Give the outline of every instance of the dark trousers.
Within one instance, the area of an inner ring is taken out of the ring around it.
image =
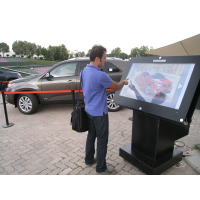
[[[86,153],[85,162],[88,164],[93,163],[94,159],[95,149],[95,141],[97,137],[97,158],[96,156],[97,161],[96,172],[102,172],[106,171],[107,168],[106,163],[107,145],[108,143],[108,135],[109,125],[108,114],[101,116],[92,116],[87,113],[89,120],[89,129],[86,144]]]

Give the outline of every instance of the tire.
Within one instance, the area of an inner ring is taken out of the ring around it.
[[[114,92],[108,92],[107,95],[107,103],[108,111],[113,112],[119,111],[121,108],[121,106],[120,105],[115,103],[113,99],[114,97]]]
[[[148,84],[146,88],[145,87],[145,92],[146,94],[150,94],[151,92],[151,84]]]
[[[38,107],[38,101],[36,97],[34,95],[30,94],[21,94],[23,95],[19,95],[17,99],[17,105],[20,112],[24,114],[31,114],[35,113]]]

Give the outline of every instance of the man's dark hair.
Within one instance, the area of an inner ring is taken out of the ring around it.
[[[105,51],[106,52],[107,51],[106,48],[102,47],[104,46],[98,45],[94,45],[91,50],[90,55],[90,61],[94,61],[96,57],[99,57],[101,61],[101,59],[102,57]]]

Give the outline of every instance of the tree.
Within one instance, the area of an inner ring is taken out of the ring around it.
[[[0,42],[0,52],[2,52],[3,53],[3,57],[4,57],[4,53],[7,53],[9,52],[9,47],[6,43],[2,42],[1,44]]]
[[[16,55],[20,55],[21,51],[20,53],[20,47],[19,42],[21,41],[15,41],[12,45],[12,50],[14,51]]]
[[[122,52],[122,54],[121,52],[119,57],[123,59],[124,60],[129,58],[129,55],[125,53]]]
[[[80,53],[80,57],[85,57],[85,52],[83,51],[81,52]]]
[[[38,57],[39,60],[39,56],[40,56],[42,51],[42,47],[39,45],[37,45],[36,48],[36,54]]]
[[[153,46],[152,48],[151,46],[149,50],[148,46],[144,46],[144,45],[139,48],[137,47],[131,49],[130,57],[141,57],[139,56],[144,57],[153,56],[145,53],[145,52],[151,50],[153,50]]]
[[[48,57],[48,50],[47,49],[43,47],[41,50],[41,55],[43,55],[46,60]]]
[[[67,50],[64,44],[63,44],[59,46],[49,46],[48,53],[48,58],[55,60],[61,61],[63,60],[67,60],[69,55],[68,56]]]
[[[137,47],[131,49],[130,57],[140,57],[139,50],[139,48]]]
[[[119,59],[121,51],[120,47],[116,47],[118,48],[113,49],[111,52],[110,56],[113,57],[118,57]]]
[[[27,48],[31,51],[29,51],[29,55],[33,58],[33,55],[36,53],[37,47],[35,43],[28,43],[29,48]]]
[[[75,54],[75,57],[84,57],[85,56],[85,52],[84,51],[80,52],[82,51],[78,52]]]
[[[59,59],[60,61],[65,60],[67,60],[69,56],[67,52],[67,49],[63,43],[60,47],[59,45]]]
[[[144,57],[153,56],[145,53],[147,51],[153,50],[153,49],[151,46],[149,50],[148,46],[143,46],[145,45],[141,46],[139,50],[140,50],[140,56]]]
[[[90,55],[91,49],[89,49],[87,54],[85,55],[89,57]]]
[[[50,60],[54,60],[54,55],[56,50],[54,46],[49,45],[48,49],[47,58],[48,59]]]

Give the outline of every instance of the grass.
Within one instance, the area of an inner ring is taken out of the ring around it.
[[[200,144],[196,144],[195,146],[195,150],[196,149],[200,150]]]
[[[35,62],[41,64],[48,64],[52,65],[57,63],[60,61],[50,61],[46,60],[32,59],[26,59],[25,62]]]

